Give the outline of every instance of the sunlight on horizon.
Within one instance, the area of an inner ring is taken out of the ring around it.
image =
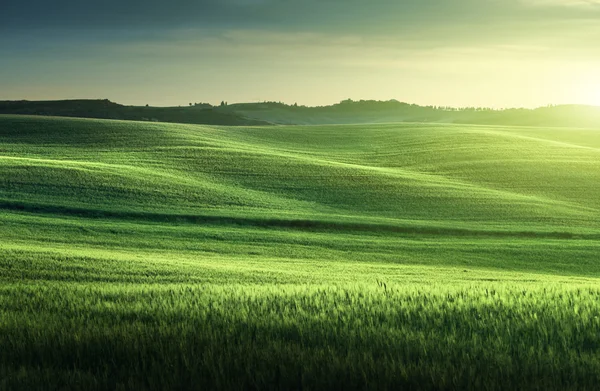
[[[0,100],[106,99],[127,105],[177,106],[195,102],[218,104],[222,101],[235,102],[278,101],[311,106],[330,105],[349,98],[355,100],[397,100],[413,104],[458,107],[530,108],[568,104],[600,105],[600,78],[596,76],[600,67],[600,24],[594,20],[600,9],[587,2],[560,0],[526,0],[508,3],[463,1],[455,3],[433,0],[429,6],[415,2],[378,2],[368,5],[358,2],[290,2],[231,0],[208,9],[199,2],[188,2],[180,8],[157,2],[155,8],[134,9],[141,15],[134,21],[107,18],[112,10],[115,17],[123,14],[122,6],[111,0],[103,7],[107,15],[92,12],[82,5],[65,8],[65,12],[50,19],[41,11],[37,18],[10,19],[10,12],[28,13],[28,9],[19,3],[7,14],[0,12],[0,52],[9,54],[0,58]]]
[[[600,107],[600,83],[592,83],[583,94],[584,96],[584,100],[589,102],[590,105],[596,106]]]

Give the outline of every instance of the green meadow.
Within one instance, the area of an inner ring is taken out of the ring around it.
[[[600,379],[600,130],[412,123],[363,125],[232,127],[4,115],[0,117],[0,390],[64,390],[345,389],[402,390],[597,389]]]

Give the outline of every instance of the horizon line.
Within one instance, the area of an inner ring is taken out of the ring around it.
[[[598,108],[600,109],[600,105],[584,103],[562,103],[558,104],[554,103],[533,107],[518,106],[508,107],[474,106],[459,106],[411,103],[393,98],[388,100],[366,99],[355,99],[349,98],[325,105],[310,105],[294,103],[288,103],[283,101],[269,100],[244,101],[229,103],[225,100],[221,101],[227,106],[249,104],[280,104],[290,107],[313,108],[322,108],[331,107],[345,103],[395,103],[434,109],[441,110],[458,110],[456,111],[475,109],[494,111],[523,110],[533,110],[556,107],[570,107],[577,106],[581,107]],[[63,102],[86,101],[106,101],[126,107],[180,108],[187,107],[192,107],[200,105],[209,105],[212,107],[222,107],[222,104],[213,104],[209,102],[190,102],[184,104],[165,106],[156,106],[149,104],[125,104],[105,98],[63,98],[61,99],[42,99],[38,100],[24,99],[0,99],[2,103],[11,102],[28,102],[32,103],[39,102]]]

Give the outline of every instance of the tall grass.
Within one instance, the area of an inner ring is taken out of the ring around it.
[[[24,284],[5,285],[0,292],[2,303],[0,344],[4,389],[28,385],[40,389],[72,388],[201,389],[209,388],[230,389],[396,389],[406,387],[413,389],[594,389],[600,380],[600,289],[588,286],[527,286],[512,284],[473,285],[459,288],[370,284],[337,286],[168,285]]]

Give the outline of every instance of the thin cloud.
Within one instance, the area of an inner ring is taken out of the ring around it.
[[[529,5],[540,6],[578,7],[600,7],[600,0],[524,0],[524,3]]]

